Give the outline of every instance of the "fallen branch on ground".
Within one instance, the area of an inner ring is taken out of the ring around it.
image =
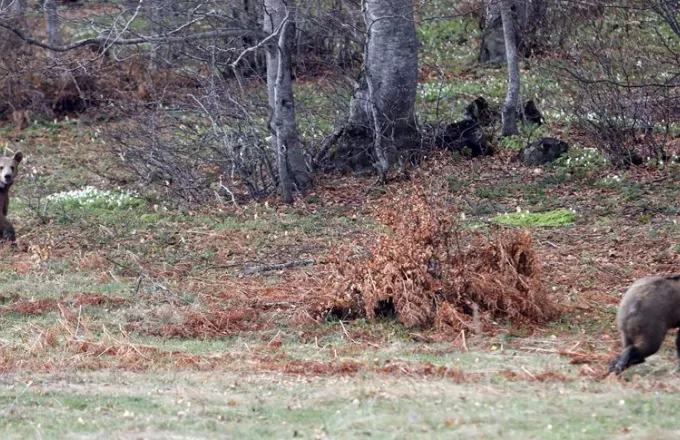
[[[242,270],[235,273],[235,275],[240,276],[245,276],[265,272],[278,270],[302,266],[313,265],[316,261],[312,259],[310,260],[301,260],[284,263],[276,264],[270,264],[246,268]]]

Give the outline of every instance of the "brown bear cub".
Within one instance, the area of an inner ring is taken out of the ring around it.
[[[614,372],[618,375],[630,366],[643,363],[647,357],[657,352],[662,344],[667,333],[668,329],[680,327],[680,274],[670,276],[648,276],[638,280],[630,286],[621,301],[617,315],[617,324],[622,337],[623,351],[609,364],[609,372]],[[676,338],[676,349],[680,359],[680,330]]]
[[[13,157],[1,157],[0,162],[0,241],[9,241],[14,242],[16,239],[14,227],[6,218],[8,212],[9,200],[9,192],[10,188],[14,182],[18,173],[18,166],[23,157],[22,152],[16,152]]]

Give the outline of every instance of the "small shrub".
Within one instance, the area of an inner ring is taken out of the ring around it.
[[[547,136],[548,136],[548,129],[547,125],[521,124],[523,125],[519,125],[520,134],[512,136],[507,136],[499,138],[499,142],[502,148],[514,151],[518,151],[527,146]]]
[[[465,182],[463,180],[459,179],[454,176],[449,176],[447,180],[448,184],[448,188],[450,193],[454,194],[458,192],[465,186]]]

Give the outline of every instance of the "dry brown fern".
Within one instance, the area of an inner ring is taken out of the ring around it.
[[[339,317],[352,317],[363,316],[372,320],[389,305],[400,322],[409,327],[431,327],[456,329],[473,328],[473,313],[482,321],[482,327],[487,327],[491,320],[508,320],[522,324],[541,323],[554,316],[557,308],[541,287],[539,264],[532,248],[531,236],[526,230],[498,229],[489,238],[477,233],[474,237],[462,237],[453,213],[431,197],[426,197],[423,188],[415,187],[413,191],[400,194],[375,207],[375,217],[384,227],[369,247],[369,257],[361,259],[351,258],[347,250],[334,249],[329,260],[328,278],[330,289],[324,310],[311,311],[318,316],[324,312]]]

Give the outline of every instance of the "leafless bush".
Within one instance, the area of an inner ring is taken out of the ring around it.
[[[279,168],[270,141],[272,127],[267,96],[260,87],[267,79],[263,25],[264,3],[245,0],[207,2],[200,0],[86,2],[65,6],[59,3],[59,23],[72,31],[63,43],[44,38],[46,23],[42,16],[27,13],[16,19],[0,6],[0,33],[19,42],[15,56],[0,56],[0,113],[0,117],[10,118],[13,113],[32,120],[87,113],[88,120],[105,115],[112,123],[106,132],[111,149],[122,161],[121,165],[140,178],[141,185],[159,188],[185,200],[203,202],[217,195],[236,202],[241,197],[260,197],[277,188]],[[345,114],[352,83],[341,78],[344,70],[356,78],[363,48],[362,19],[358,0],[333,1],[313,0],[298,6],[292,48],[292,72],[300,80],[310,76],[318,76],[327,87],[320,85],[308,101],[305,90],[295,94],[302,148],[309,159],[323,157],[324,138],[332,133],[339,114]],[[340,106],[318,112],[318,92],[328,92],[327,98]],[[81,8],[87,7],[94,15],[82,15]]]
[[[666,20],[661,16],[649,10],[651,3],[647,2],[646,7],[641,9],[620,7],[608,10],[603,19],[586,21],[580,29],[580,36],[571,43],[568,53],[568,59],[557,67],[558,76],[566,87],[571,103],[567,111],[577,117],[578,126],[592,139],[596,140],[600,148],[607,152],[615,165],[626,165],[632,163],[640,163],[642,157],[664,158],[666,154],[666,144],[672,133],[671,123],[680,113],[677,52],[674,48],[678,42],[678,36],[659,30],[665,28]]]
[[[126,166],[135,172],[144,186],[160,189],[172,196],[191,202],[204,202],[225,196],[227,200],[237,201],[245,197],[257,197],[266,194],[275,186],[276,176],[272,162],[274,157],[266,139],[267,134],[263,124],[257,124],[254,120],[266,118],[266,110],[251,107],[231,102],[222,93],[216,92],[217,96],[224,98],[190,95],[194,101],[193,106],[188,102],[184,103],[181,110],[159,106],[145,113],[139,122],[129,122],[109,130],[108,134],[113,141],[111,145]]]

